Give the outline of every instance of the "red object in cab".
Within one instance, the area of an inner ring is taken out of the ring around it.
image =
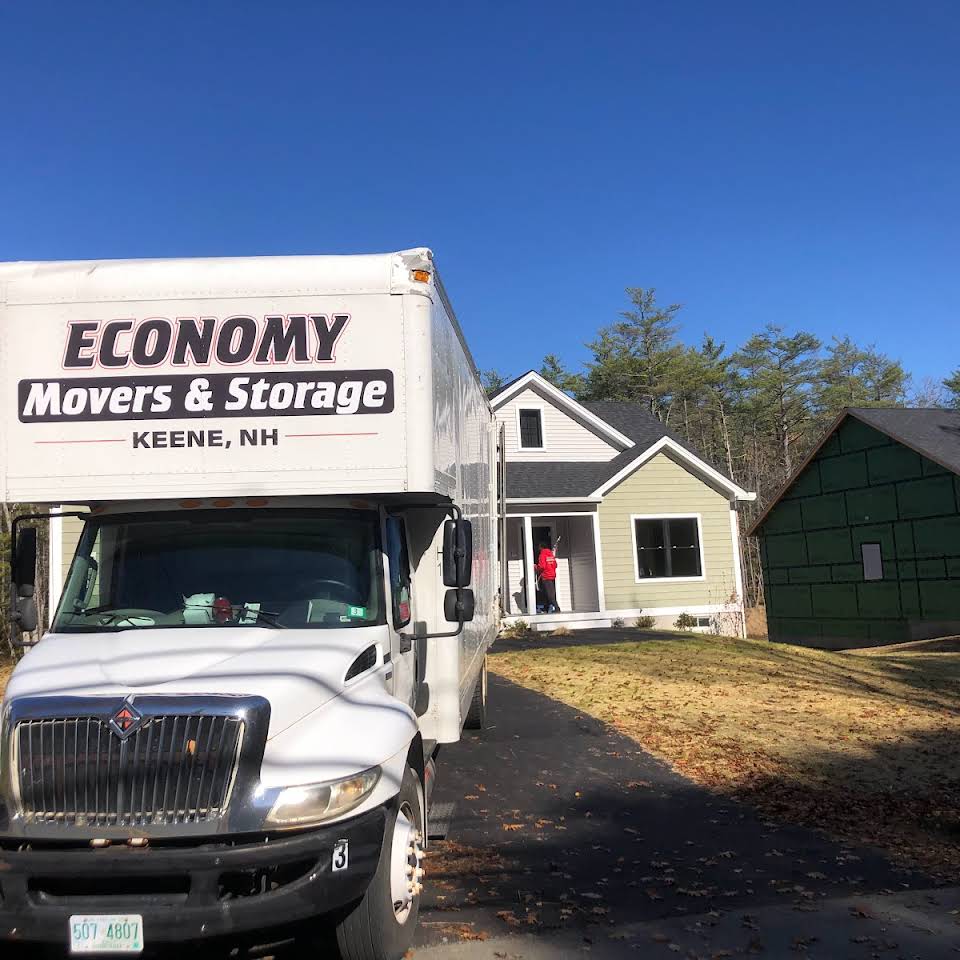
[[[233,619],[233,610],[231,602],[227,599],[223,597],[216,598],[212,605],[213,615],[216,622],[221,624],[229,622]]]

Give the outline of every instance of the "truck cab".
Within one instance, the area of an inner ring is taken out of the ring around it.
[[[198,395],[220,376],[225,404],[170,425],[136,413],[114,461],[89,459],[86,476],[61,458],[47,466],[43,489],[61,483],[59,502],[83,503],[83,529],[48,631],[35,642],[36,530],[50,512],[20,518],[14,526],[11,589],[26,649],[0,705],[0,941],[61,946],[73,953],[136,953],[164,944],[263,942],[278,931],[336,941],[343,958],[400,958],[412,942],[421,892],[437,749],[483,715],[486,651],[496,631],[495,430],[462,339],[436,286],[412,294],[406,282],[398,291],[301,304],[298,316],[348,316],[355,331],[370,313],[368,334],[329,362],[373,368],[355,381],[397,384],[386,422],[373,394],[334,417],[356,417],[356,430],[331,431],[314,407],[239,423],[228,401],[259,380],[241,364],[235,372],[170,372],[170,395]],[[85,442],[90,430],[116,429],[116,414],[103,421],[35,418],[43,370],[19,381],[13,436],[25,443]],[[385,310],[397,321],[404,363],[385,370],[376,338]],[[92,370],[57,395],[125,396],[122,378],[102,387],[103,371]],[[245,450],[231,475],[229,447],[255,431],[276,432],[279,442]],[[159,448],[141,439],[195,431],[203,413],[204,442]],[[85,340],[56,318],[49,324],[83,355]],[[8,289],[0,330],[17,352]],[[351,370],[299,382],[355,382]],[[341,444],[344,431],[368,439],[359,453]],[[238,314],[237,293],[223,292],[222,314]],[[313,434],[319,445],[306,459],[296,441]],[[7,495],[33,480],[4,477]],[[195,311],[174,298],[166,315]],[[319,455],[342,458],[325,472]],[[151,381],[152,396],[163,395],[164,384]]]

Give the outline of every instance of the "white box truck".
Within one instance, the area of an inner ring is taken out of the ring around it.
[[[73,953],[136,952],[176,942],[269,940],[274,928],[335,937],[344,958],[402,957],[416,926],[436,750],[483,720],[486,692],[485,655],[498,627],[496,433],[489,405],[428,249],[384,255],[0,264],[0,492],[7,502],[84,505],[84,528],[49,630],[23,657],[7,686],[0,717],[0,942],[57,944]],[[15,520],[11,564],[12,615],[23,638],[35,628],[37,515]]]

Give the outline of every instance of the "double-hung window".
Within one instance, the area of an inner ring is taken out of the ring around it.
[[[538,408],[532,408],[526,409],[522,408],[518,410],[519,444],[521,449],[543,449],[543,433],[542,410]]]
[[[635,516],[631,518],[635,551],[635,574],[637,583],[653,579],[700,579],[703,575],[703,565],[700,524],[698,516],[662,517],[641,517]]]

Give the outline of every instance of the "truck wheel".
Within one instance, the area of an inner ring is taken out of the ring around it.
[[[487,660],[485,656],[475,688],[471,704],[465,720],[465,728],[472,730],[483,730],[486,725],[486,715],[488,680],[487,673]]]
[[[418,776],[407,766],[399,796],[397,812],[388,822],[378,868],[361,901],[336,925],[336,937],[342,960],[400,960],[412,943],[418,917],[423,871],[424,818]]]

